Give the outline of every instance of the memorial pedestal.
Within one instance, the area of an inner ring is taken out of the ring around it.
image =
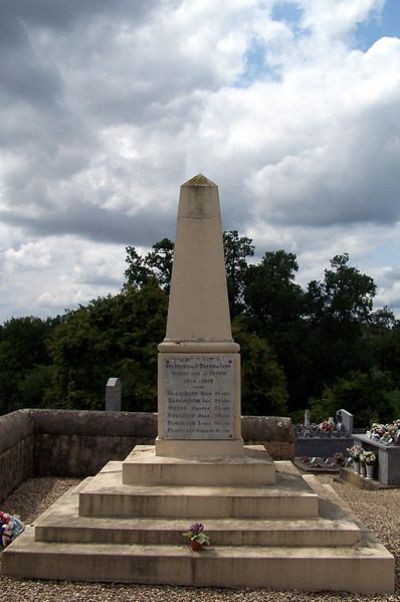
[[[240,354],[204,353],[159,353],[159,412],[158,437],[156,441],[156,455],[165,456],[236,456],[244,453],[241,435],[240,388]]]
[[[134,453],[124,462],[110,462],[93,478],[87,479],[57,502],[3,551],[2,574],[20,578],[225,587],[346,591],[369,593],[392,592],[394,587],[394,560],[390,553],[371,536],[359,527],[340,505],[340,501],[329,486],[323,486],[311,475],[302,478],[290,462],[271,462],[265,451],[263,461],[251,448],[240,459],[228,458],[219,463],[230,473],[228,481],[234,480],[237,467],[240,480],[248,472],[260,481],[269,463],[277,482],[263,485],[166,484],[163,479],[178,481],[208,478],[203,463],[212,468],[212,458],[189,460],[155,457],[154,450],[139,447],[136,451],[138,466],[133,466]],[[181,535],[191,522],[204,522],[211,541],[211,546],[194,555]],[[153,471],[154,483],[143,483]],[[136,484],[127,484],[121,481],[125,479],[140,481]]]

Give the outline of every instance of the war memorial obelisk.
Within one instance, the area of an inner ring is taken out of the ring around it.
[[[355,522],[330,486],[319,482],[314,475],[301,475],[290,461],[273,462],[263,445],[243,446],[240,430],[240,392],[239,347],[231,337],[222,243],[221,223],[217,186],[199,174],[181,187],[174,263],[166,337],[159,347],[159,412],[157,445],[136,445],[124,461],[109,461],[95,476],[87,478],[60,499],[5,549],[2,558],[2,574],[19,578],[204,586],[345,591],[368,593],[394,592],[394,558],[373,536]],[[190,523],[204,521],[211,540],[211,547],[195,553],[182,540],[182,532]]]
[[[199,174],[181,186],[177,222],[174,258],[166,335],[165,339],[159,346],[158,401],[158,437],[156,443],[156,456],[171,456],[216,455],[221,456],[244,454],[241,433],[240,366],[239,345],[232,340],[224,260],[221,220],[218,187],[204,176]]]

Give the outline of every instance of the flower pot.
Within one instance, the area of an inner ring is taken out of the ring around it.
[[[353,466],[354,472],[359,473],[360,473],[360,462],[355,460],[353,460]]]
[[[203,544],[200,543],[194,540],[191,540],[190,543],[191,549],[194,551],[199,551],[203,548]]]
[[[363,477],[367,476],[366,475],[366,464],[362,463],[361,462],[360,469],[360,475]]]
[[[371,479],[373,478],[374,466],[373,464],[368,465],[367,463],[366,468],[366,477],[367,479]]]

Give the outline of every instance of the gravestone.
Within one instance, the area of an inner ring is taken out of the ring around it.
[[[353,415],[344,409],[341,409],[336,412],[336,418],[338,422],[338,423],[342,425],[342,428],[348,436],[351,436],[353,432]]]
[[[166,336],[159,348],[158,400],[159,406],[158,437],[156,443],[156,454],[161,456],[216,455],[242,454],[240,395],[240,366],[239,345],[232,340],[226,281],[218,187],[204,176],[199,174],[181,186],[178,214]]]
[[[119,378],[109,378],[106,385],[105,398],[105,407],[106,411],[121,411],[121,382]]]

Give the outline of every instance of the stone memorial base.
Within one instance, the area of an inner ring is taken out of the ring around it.
[[[62,497],[4,551],[2,562],[2,574],[19,578],[50,579],[200,586],[267,588],[283,590],[324,590],[369,593],[394,592],[394,560],[391,554],[358,524],[343,506],[331,486],[323,485],[312,475],[302,476],[289,461],[273,462],[261,447],[245,447],[243,454],[229,458],[208,456],[181,458],[156,456],[153,446],[137,446],[124,462],[110,462],[94,477],[88,478]],[[210,547],[198,552],[192,552],[181,534],[194,522],[203,522],[211,541]]]
[[[226,457],[233,456],[242,455],[244,452],[242,439],[228,440],[183,440],[163,439],[157,438],[155,446],[156,456],[183,457],[195,457],[209,455],[220,457],[222,456]]]

